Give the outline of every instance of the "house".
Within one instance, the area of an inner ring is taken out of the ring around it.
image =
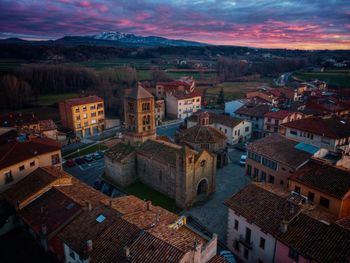
[[[246,93],[246,98],[248,99],[259,98],[276,107],[285,106],[298,99],[298,95],[296,90],[280,87],[282,88],[262,88],[255,91],[250,92]]]
[[[289,189],[302,195],[307,197],[308,201],[333,214],[338,218],[343,218],[350,215],[350,169],[344,169],[330,165],[314,161],[308,163],[299,170],[292,174],[289,180]]]
[[[232,117],[225,115],[217,114],[212,112],[208,112],[209,114],[209,125],[218,130],[223,132],[227,138],[227,143],[231,145],[248,141],[251,137],[252,125],[250,121],[246,121],[241,119]],[[186,119],[188,129],[195,126],[198,122],[198,116],[203,111],[200,111]]]
[[[303,118],[303,114],[299,112],[295,112],[284,110],[273,110],[275,111],[270,111],[264,114],[264,135],[267,136],[271,134],[272,133],[279,133],[284,135],[285,133],[284,127],[280,124]]]
[[[312,98],[307,101],[305,105],[305,109],[314,111],[319,115],[323,116],[330,115],[336,115],[340,117],[347,117],[350,113],[350,106],[334,97],[327,97],[323,96],[319,98]]]
[[[328,149],[329,151],[336,152],[349,153],[350,133],[350,122],[337,116],[328,116],[326,117],[310,117],[297,120],[281,124],[286,130],[285,135],[287,138],[316,146],[316,147]]]
[[[68,99],[59,103],[59,107],[61,123],[63,127],[69,128],[75,132],[76,136],[80,137],[84,137],[88,136],[95,135],[101,132],[105,129],[105,121],[104,100],[96,96],[88,96],[86,97]]]
[[[263,104],[247,104],[235,111],[234,115],[236,118],[243,119],[252,123],[252,138],[259,138],[263,137],[264,127],[264,115],[268,112],[269,112],[271,108],[269,105]]]
[[[296,142],[288,139],[279,134],[273,134],[271,135],[248,144],[247,149],[248,154],[246,162],[245,173],[249,176],[260,182],[264,182],[284,188],[288,188],[288,180],[293,173],[301,168],[309,161],[311,157],[319,151],[319,149],[313,149],[316,147],[310,147],[306,145],[300,145]]]
[[[156,100],[155,103],[155,125],[158,126],[162,125],[163,122],[165,118],[165,101],[163,100]]]
[[[137,263],[146,262],[158,262],[201,263],[208,262],[215,256],[217,248],[217,236],[208,237],[194,230],[187,224],[186,217],[180,217],[160,207],[154,205],[149,201],[144,201],[132,195],[115,198],[111,198],[83,183],[61,170],[49,168],[40,168],[5,192],[5,200],[16,208],[18,218],[45,250],[50,251],[60,260],[67,262],[133,262]]]
[[[226,102],[225,101],[225,106],[224,111],[225,113],[232,117],[234,117],[234,112],[245,104],[246,102],[246,101],[241,99],[239,100],[234,100]]]
[[[0,136],[0,191],[2,192],[10,187],[10,186],[24,178],[30,173],[39,167],[51,166],[52,165],[61,168],[62,164],[61,149],[57,142],[47,138],[38,138],[34,137],[28,138],[24,135],[20,135],[15,131],[11,131]]]
[[[167,93],[178,92],[185,92],[190,93],[194,92],[195,88],[195,80],[191,77],[184,77],[177,80],[162,82],[157,82],[156,85],[156,97],[159,99],[165,99]]]
[[[188,92],[173,91],[175,92],[170,92],[166,93],[166,108],[167,116],[170,118],[180,119],[184,119],[190,116],[201,108],[201,95],[198,91]]]

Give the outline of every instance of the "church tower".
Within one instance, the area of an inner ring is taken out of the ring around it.
[[[156,139],[155,116],[155,104],[153,95],[146,90],[139,84],[128,94],[127,94],[124,100],[124,114],[125,126],[126,130],[124,134],[126,141],[133,145],[137,145],[142,143],[149,139]]]

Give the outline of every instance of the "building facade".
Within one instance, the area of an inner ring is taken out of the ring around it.
[[[95,135],[101,132],[105,129],[105,120],[104,101],[100,98],[96,96],[87,96],[89,97],[75,98],[66,100],[59,103],[59,107],[61,122],[63,126],[72,129],[77,136],[82,138],[88,136]]]
[[[201,94],[195,91],[190,93],[184,92],[168,92],[166,95],[166,113],[169,118],[180,119],[184,119],[190,116],[201,108]]]
[[[272,133],[279,133],[283,135],[285,134],[285,129],[281,124],[288,122],[289,122],[303,118],[303,114],[298,112],[292,112],[284,110],[276,110],[278,111],[273,111],[267,112],[264,116],[264,135],[267,136],[271,134]]]

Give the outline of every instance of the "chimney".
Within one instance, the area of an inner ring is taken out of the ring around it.
[[[90,212],[92,211],[92,204],[89,202],[86,203],[89,213]]]
[[[288,230],[288,221],[284,220],[282,220],[280,224],[280,230],[283,234],[284,233]]]
[[[193,247],[195,251],[199,251],[201,247],[201,245],[197,242],[199,241],[195,240],[194,243]]]
[[[150,211],[152,210],[152,203],[150,200],[146,202],[147,210]]]
[[[124,254],[126,258],[130,258],[130,248],[127,246],[125,246],[124,249]]]
[[[44,224],[42,224],[41,227],[41,233],[44,235],[48,234],[47,233],[47,226]]]
[[[93,244],[92,240],[87,240],[86,244],[87,248],[87,252],[91,252],[93,248]]]

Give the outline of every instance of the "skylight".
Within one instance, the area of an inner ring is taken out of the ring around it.
[[[100,214],[96,219],[96,220],[98,223],[102,223],[106,218],[103,214]]]

